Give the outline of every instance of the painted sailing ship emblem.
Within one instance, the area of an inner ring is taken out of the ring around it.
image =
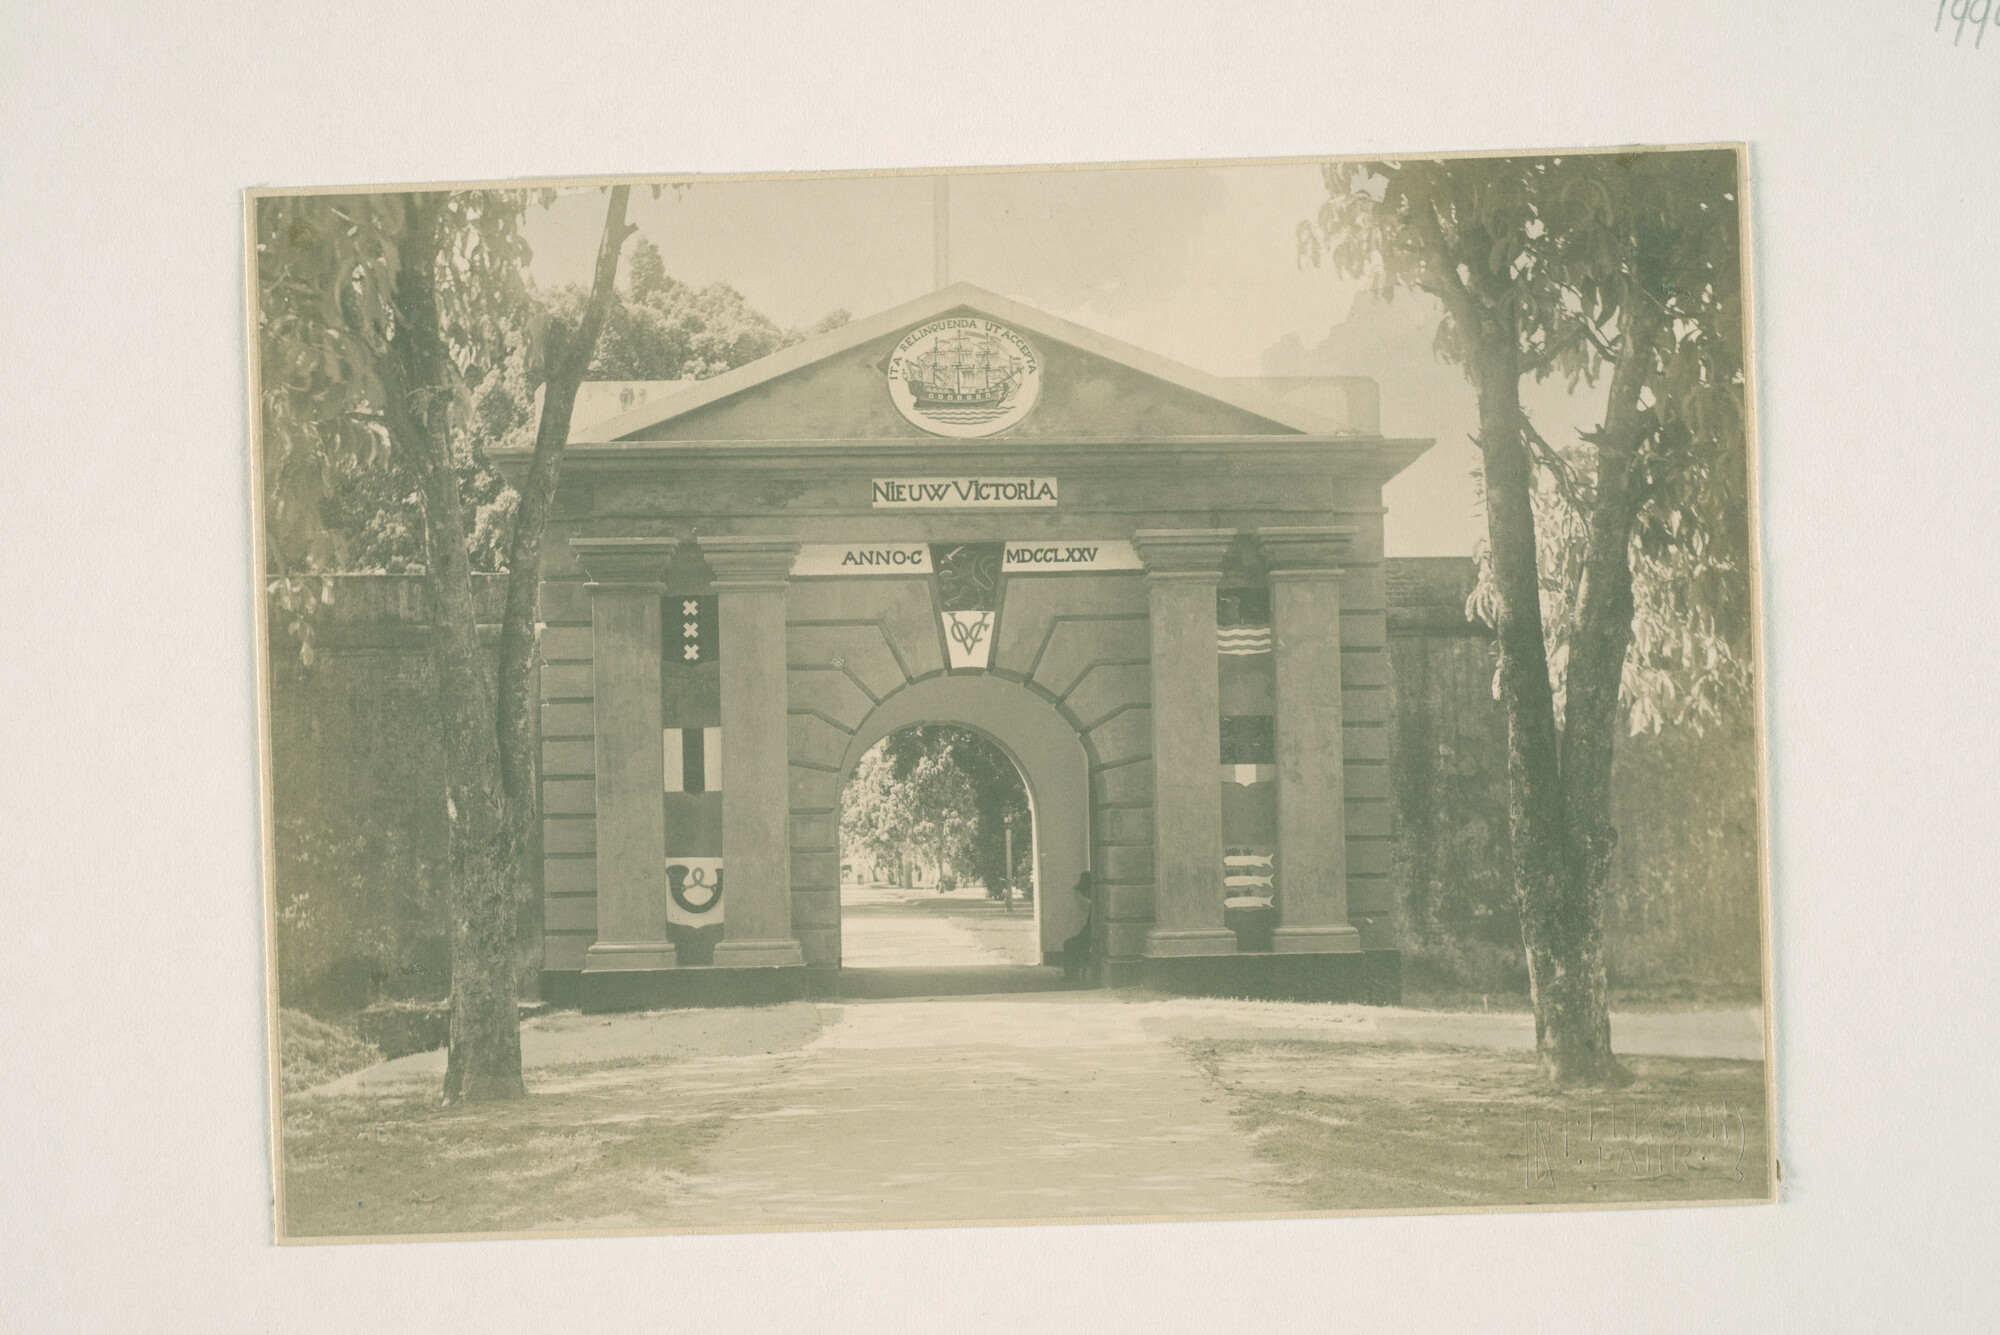
[[[888,360],[888,382],[892,399],[905,418],[929,433],[958,437],[993,435],[1019,422],[1032,408],[1039,393],[1041,374],[1039,359],[1024,337],[1009,327],[977,316],[939,318],[906,334]]]
[[[996,341],[961,330],[938,336],[928,350],[906,361],[904,379],[917,412],[939,420],[989,421],[1004,412],[1006,401],[1020,386],[1023,368]]]

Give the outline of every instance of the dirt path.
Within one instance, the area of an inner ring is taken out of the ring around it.
[[[1261,1122],[1241,1115],[1273,1100],[1338,1097],[1294,1073],[1428,1098],[1459,1089],[1467,1069],[1532,1047],[1529,1017],[1196,999],[1101,991],[834,1003],[599,1016],[558,1013],[523,1026],[530,1099],[524,1104],[437,1111],[442,1051],[386,1062],[316,1089],[287,1114],[298,1119],[300,1226],[346,1235],[532,1229],[860,1226],[889,1223],[1267,1214],[1301,1209],[1300,1181],[1356,1162],[1344,1145],[1315,1146],[1287,1170],[1270,1119],[1307,1115],[1287,1104]],[[1762,1048],[1755,1011],[1614,1016],[1621,1053],[1754,1060]],[[1439,1106],[1386,1118],[1393,1132],[1415,1136],[1413,1181],[1435,1157]],[[1352,1187],[1345,1169],[1312,1189],[1336,1205]],[[1388,1086],[1370,1087],[1363,1066],[1401,1062]],[[1284,1067],[1278,1093],[1262,1089],[1272,1062]],[[382,1157],[407,1140],[400,1168]]]
[[[776,1107],[742,1117],[708,1156],[688,1202],[691,1212],[713,1223],[763,1225],[1028,1218],[1265,1213],[1293,1209],[1203,1075],[1170,1044],[1149,1039],[1137,1013],[1128,1007],[1077,1006],[1041,1000],[978,999],[926,1002],[869,1002],[842,1006],[816,1040],[779,1064],[784,1097]]]
[[[842,962],[849,967],[883,967],[1040,964],[1041,955],[1033,907],[1019,902],[1013,914],[987,898],[983,888],[973,887],[940,894],[935,889],[849,884],[842,885]]]
[[[986,949],[975,935],[948,918],[931,916],[889,917],[849,917],[843,923],[842,962],[849,967],[1003,965],[1015,962],[1006,955]]]

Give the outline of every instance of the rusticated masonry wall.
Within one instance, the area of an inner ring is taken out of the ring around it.
[[[1341,585],[1341,688],[1342,730],[1345,741],[1344,804],[1349,920],[1359,931],[1362,950],[1397,950],[1393,880],[1394,841],[1390,771],[1391,667],[1388,650],[1386,570],[1400,563],[1382,559],[1379,513],[1363,526],[1355,556],[1348,561]]]
[[[1497,651],[1491,629],[1465,617],[1476,571],[1467,558],[1415,558],[1388,562],[1389,621],[1396,700],[1393,734],[1396,830],[1393,898],[1406,978],[1418,987],[1498,993],[1526,990],[1510,868],[1504,713],[1492,693]],[[1612,800],[1619,837],[1607,906],[1608,966],[1615,986],[1665,985],[1754,989],[1761,969],[1756,756],[1753,720],[1746,706],[1702,734],[1685,727],[1618,739]]]
[[[1080,739],[1089,765],[1089,859],[1098,888],[1097,951],[1110,960],[1139,960],[1154,919],[1154,789],[1147,591],[1142,573],[1004,577],[989,674],[1019,683],[1053,708]],[[945,672],[947,655],[926,579],[795,580],[789,592],[788,642],[793,921],[809,965],[831,965],[839,959],[838,831],[842,758],[872,712],[897,692]],[[1342,721],[1346,742],[1345,821],[1351,917],[1365,949],[1395,949],[1388,763],[1390,702],[1381,562],[1362,557],[1348,568],[1343,583]],[[1074,910],[1068,884],[1045,887],[1044,916]],[[1050,928],[1043,947],[1057,949],[1066,932]]]
[[[838,830],[842,763],[848,742],[877,704],[910,683],[941,674],[945,660],[926,580],[898,580],[793,582],[787,593],[788,743],[793,928],[809,967],[830,966],[840,959],[839,863]]]
[[[547,552],[553,576],[543,582],[540,598],[541,630],[543,854],[543,969],[560,973],[582,969],[584,953],[597,937],[595,783],[591,607],[582,576],[565,550]]]
[[[1082,739],[1090,770],[1091,861],[1098,888],[1098,950],[1109,959],[1138,958],[1153,917],[1153,785],[1147,597],[1143,578],[1135,574],[1052,578],[1016,577],[1008,584],[996,633],[993,670],[1016,677],[1051,702]],[[1051,894],[1067,900],[1069,887],[1051,887]]]
[[[299,642],[274,613],[270,645],[270,716],[276,853],[274,894],[281,1002],[327,1018],[348,1015],[375,1000],[438,1000],[451,986],[447,894],[448,841],[441,731],[425,583],[420,575],[331,576],[331,598],[316,613],[313,663],[302,663]],[[521,986],[532,997],[542,959],[542,898],[531,891],[520,905]],[[474,592],[482,639],[494,645],[505,587],[497,576],[476,575]]]

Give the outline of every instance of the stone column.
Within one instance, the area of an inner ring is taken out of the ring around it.
[[[1280,923],[1274,935],[1275,952],[1342,953],[1360,950],[1358,931],[1348,922],[1345,860],[1344,761],[1340,630],[1342,561],[1351,545],[1355,530],[1335,527],[1283,527],[1256,530],[1271,584],[1276,718],[1278,876]]]
[[[664,866],[664,760],[661,738],[661,604],[666,566],[677,544],[671,539],[573,539],[570,545],[589,576],[593,637],[593,699],[598,940],[585,953],[584,971],[671,969],[676,965],[675,949],[666,936],[667,887]]]
[[[722,536],[698,539],[717,593],[721,695],[723,895],[724,935],[713,956],[717,967],[804,966],[804,959],[791,924],[786,637],[786,586],[800,544],[792,537]]]
[[[1154,925],[1147,937],[1146,954],[1152,958],[1235,954],[1235,935],[1223,925],[1223,851],[1219,781],[1220,715],[1216,598],[1223,562],[1234,534],[1232,530],[1141,530],[1133,538],[1147,569],[1151,646],[1151,711],[1155,797]]]

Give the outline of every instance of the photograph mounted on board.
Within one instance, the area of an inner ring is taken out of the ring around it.
[[[1745,149],[1709,146],[1471,155],[247,191],[276,1221],[281,1242],[1714,1204],[1776,1195]]]

